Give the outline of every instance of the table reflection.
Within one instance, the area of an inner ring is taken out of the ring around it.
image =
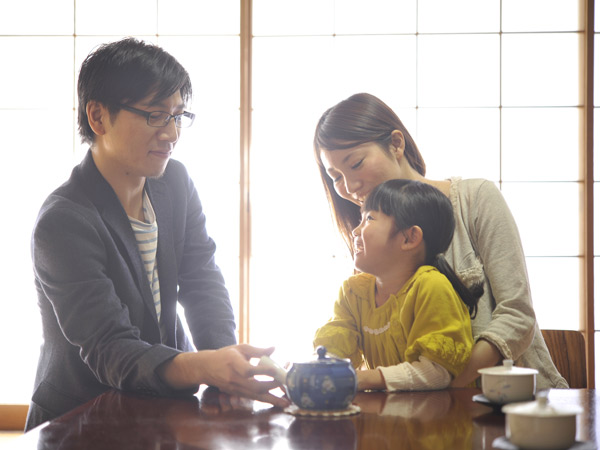
[[[353,402],[362,409],[359,414],[334,418],[320,418],[293,416],[267,404],[224,394],[213,388],[207,388],[195,397],[175,399],[142,397],[115,391],[108,392],[83,406],[28,433],[12,442],[17,449],[87,449],[152,449],[156,450],[233,449],[491,449],[494,439],[504,435],[504,416],[472,400],[473,395],[481,392],[476,389],[456,389],[427,392],[405,392],[401,393],[359,392]],[[577,404],[585,409],[578,421],[578,439],[596,441],[596,395],[594,390],[552,390],[549,399],[558,404]]]
[[[465,408],[463,403],[456,400],[450,391],[404,393],[389,393],[377,392],[359,393],[355,401],[359,404],[364,414],[358,423],[360,440],[359,447],[389,449],[393,448],[424,449],[462,449],[471,447],[473,425],[469,410]]]
[[[244,448],[253,449],[272,448],[286,436],[286,431],[293,418],[288,415],[279,418],[281,409],[271,407],[251,400],[224,394],[213,388],[208,388],[202,394],[200,401],[192,402],[175,402],[171,403],[165,413],[165,420],[171,431],[171,439],[178,444],[177,449],[208,448]]]

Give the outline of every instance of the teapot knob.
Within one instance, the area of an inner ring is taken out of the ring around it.
[[[316,352],[317,350],[318,358],[319,360],[327,358],[326,357],[327,350],[325,346],[320,345],[322,346],[318,346]]]

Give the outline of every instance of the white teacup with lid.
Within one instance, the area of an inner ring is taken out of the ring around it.
[[[536,400],[531,402],[515,403],[503,406],[502,410],[506,415],[505,425],[506,429],[506,437],[509,441],[520,449],[545,450],[566,449],[574,445],[576,437],[576,416],[583,411],[580,407],[573,405],[563,405],[557,406],[549,404],[547,391],[541,391],[536,396]]]
[[[494,403],[501,404],[531,400],[534,398],[536,387],[536,377],[538,370],[530,368],[518,367],[514,366],[512,360],[505,359],[502,366],[489,367],[477,370],[481,374],[482,382],[482,390],[485,397],[490,401]]]

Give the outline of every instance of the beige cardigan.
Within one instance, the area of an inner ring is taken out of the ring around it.
[[[477,280],[484,280],[485,292],[478,304],[478,314],[472,322],[474,340],[484,339],[496,346],[505,359],[513,359],[518,366],[536,368],[539,372],[537,379],[537,389],[552,388],[568,388],[566,380],[559,374],[553,363],[537,323],[531,297],[525,259],[518,230],[512,215],[500,191],[492,182],[481,179],[468,179],[452,178],[450,196],[455,214],[456,228],[453,240],[445,256],[458,275],[468,285]]]

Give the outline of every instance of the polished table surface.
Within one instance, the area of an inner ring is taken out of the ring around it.
[[[194,397],[183,399],[151,398],[111,391],[53,421],[42,425],[11,442],[11,449],[151,449],[155,450],[176,449],[434,449],[493,449],[493,440],[505,434],[504,414],[486,405],[473,401],[473,396],[482,392],[476,389],[454,389],[426,392],[401,393],[367,392],[358,393],[353,403],[362,409],[359,414],[335,418],[314,418],[295,416],[264,403],[230,397],[208,387]],[[550,390],[549,400],[552,405],[580,405],[584,412],[577,417],[577,440],[598,445],[597,394],[593,389]]]

